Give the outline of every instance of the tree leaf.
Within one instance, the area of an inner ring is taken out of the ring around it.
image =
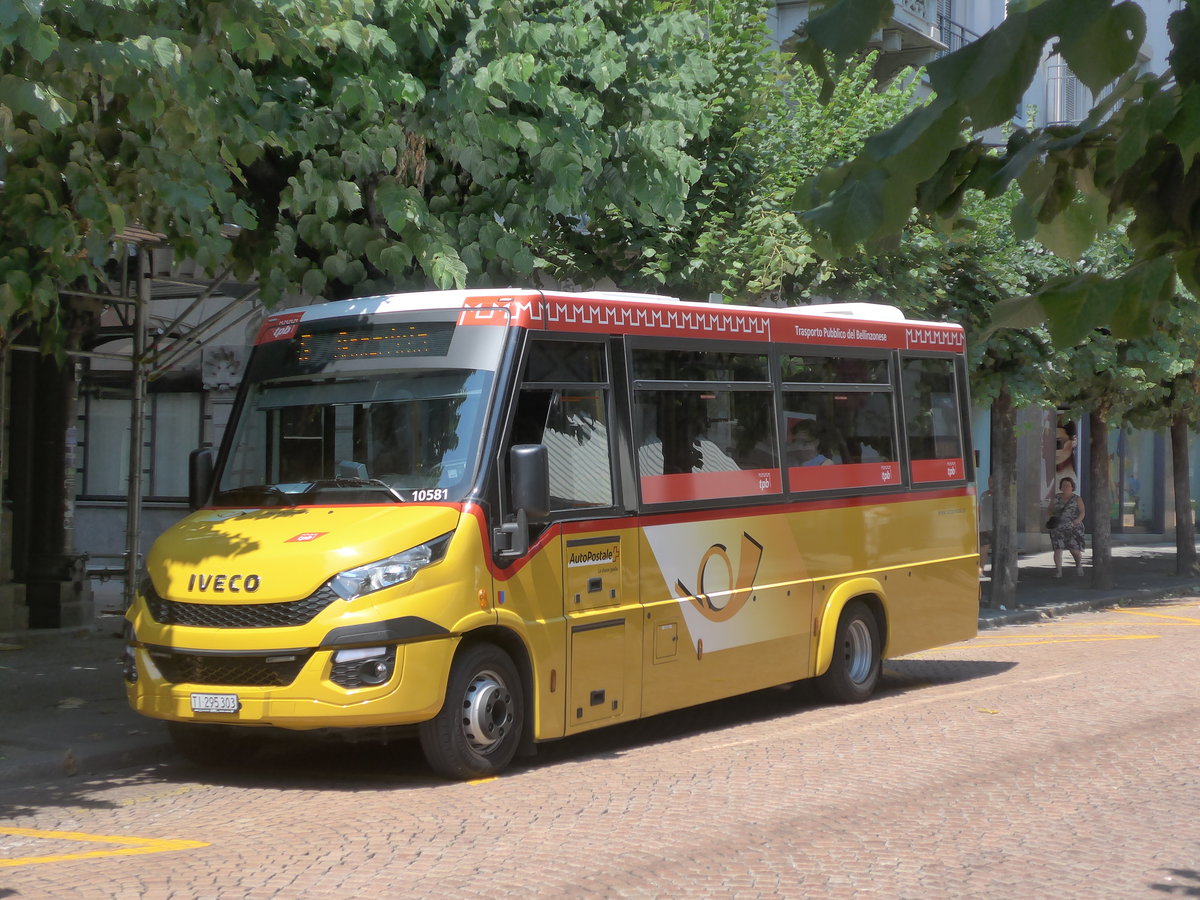
[[[848,56],[865,45],[873,33],[887,21],[894,11],[894,4],[889,0],[837,0],[824,4],[820,12],[810,17],[806,25],[806,32],[817,45],[839,57]]]
[[[351,182],[342,180],[337,182],[336,187],[337,193],[343,208],[349,212],[356,211],[362,209],[362,199],[357,185]]]
[[[1048,222],[1038,222],[1036,230],[1036,239],[1061,258],[1069,262],[1078,261],[1092,243],[1097,233],[1104,224],[1107,205],[1103,197],[1096,194],[1083,194]]]
[[[35,83],[10,74],[0,75],[0,103],[9,107],[16,113],[22,113],[34,116],[44,128],[53,131],[65,126],[72,120],[72,112],[65,98],[48,85]]]
[[[1013,16],[1005,19],[1002,24],[956,51],[930,63],[927,69],[931,85],[939,98],[961,101],[975,131],[980,131],[1009,121],[1023,101],[1024,93],[1039,65],[1045,37],[1034,30],[1028,17]]]
[[[1130,0],[1110,8],[1108,0],[1078,0],[1064,17],[1058,48],[1071,71],[1094,93],[1098,93],[1135,63],[1146,34],[1145,13]]]
[[[434,254],[429,271],[430,277],[439,288],[446,289],[456,288],[460,289],[465,288],[467,272],[466,266],[456,253],[439,252]]]
[[[309,269],[304,275],[301,281],[301,285],[304,292],[314,297],[321,297],[326,287],[326,279],[324,274],[320,270],[314,269]]]

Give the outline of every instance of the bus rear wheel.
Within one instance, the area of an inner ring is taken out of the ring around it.
[[[524,724],[525,705],[519,673],[509,656],[497,646],[490,644],[475,644],[465,648],[458,654],[451,668],[446,697],[441,712],[419,727],[420,744],[427,761],[436,774],[453,779],[477,778],[497,774],[509,764],[519,745]]]
[[[881,668],[881,650],[878,623],[868,606],[861,601],[853,601],[844,608],[837,627],[832,659],[828,670],[816,680],[818,689],[827,700],[840,703],[852,703],[865,701],[872,695],[879,679]]]

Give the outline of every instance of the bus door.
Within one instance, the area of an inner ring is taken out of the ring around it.
[[[621,529],[594,531],[605,523],[592,521],[585,532],[565,533],[563,543],[564,601],[566,609],[569,668],[568,686],[567,731],[578,731],[616,719],[640,714],[640,653],[642,625],[637,586],[638,549],[636,531]]]
[[[603,341],[565,340],[532,336],[514,418],[512,443],[542,443],[548,450],[551,509],[543,555],[552,555],[555,565],[539,567],[548,574],[554,567],[561,574],[557,584],[543,584],[537,604],[543,617],[550,613],[550,593],[561,598],[553,616],[565,625],[565,733],[570,733],[640,714],[642,625],[638,591],[638,539],[632,519],[620,516],[615,489],[615,442],[607,346]]]

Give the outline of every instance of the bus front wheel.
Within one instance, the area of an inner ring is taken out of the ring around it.
[[[419,737],[423,752],[431,768],[444,777],[455,779],[477,778],[496,774],[508,765],[518,748],[524,723],[524,700],[519,674],[509,656],[497,646],[490,644],[475,644],[462,649],[452,664],[445,701],[439,714],[419,727]]]
[[[881,652],[878,623],[868,606],[861,601],[853,601],[843,610],[837,627],[832,659],[828,670],[817,679],[818,690],[828,700],[840,703],[864,702],[874,691],[881,672]]]

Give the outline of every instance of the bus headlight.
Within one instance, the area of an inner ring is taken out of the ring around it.
[[[349,600],[409,581],[423,568],[444,558],[451,535],[447,534],[431,541],[381,560],[344,571],[333,577],[328,584],[341,599]]]

